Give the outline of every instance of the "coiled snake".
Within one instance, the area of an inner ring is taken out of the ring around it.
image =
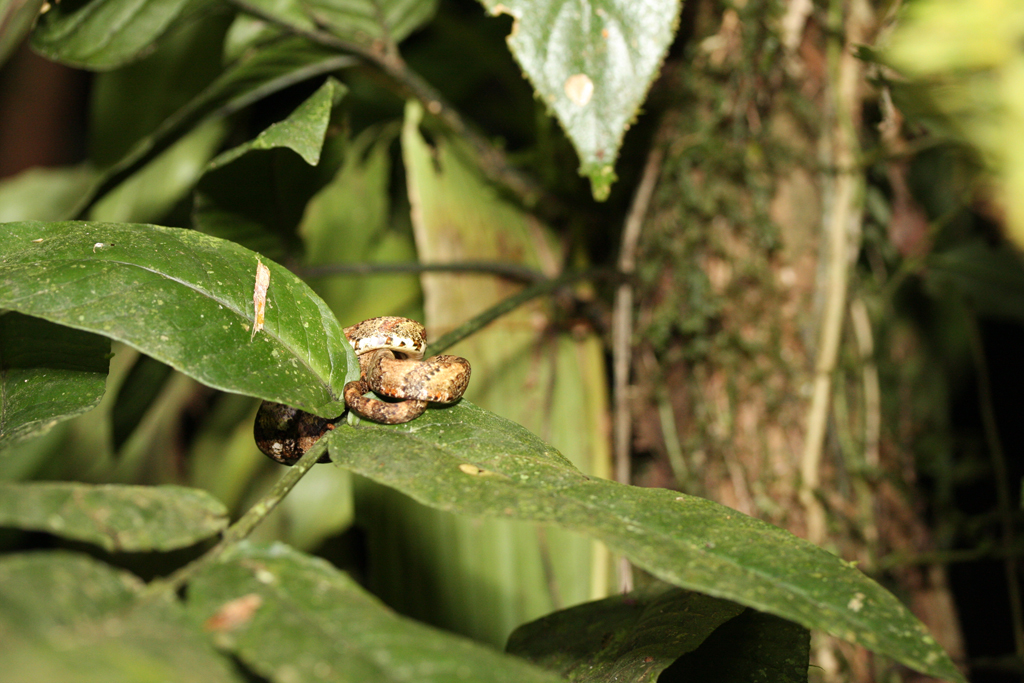
[[[345,329],[344,333],[359,359],[361,378],[345,385],[343,393],[347,409],[365,419],[384,424],[399,424],[418,418],[430,403],[452,403],[460,399],[470,381],[471,369],[468,361],[458,356],[440,355],[423,360],[426,347],[426,333],[421,323],[401,317],[386,316],[366,320]],[[282,464],[293,465],[325,433],[334,427],[335,420],[320,417],[283,404],[264,401],[259,408],[254,427],[254,437],[261,451]],[[364,395],[370,392],[399,402],[387,402]]]

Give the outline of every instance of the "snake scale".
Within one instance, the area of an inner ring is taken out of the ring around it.
[[[441,355],[423,359],[426,348],[426,334],[422,324],[406,318],[386,316],[365,320],[343,330],[360,363],[360,379],[346,384],[343,393],[347,409],[365,419],[384,424],[399,424],[418,418],[431,402],[447,404],[459,400],[470,382],[471,370],[469,362],[459,356]],[[320,417],[283,404],[265,401],[259,407],[254,426],[254,437],[261,451],[279,463],[292,465],[328,431],[334,428],[335,420]],[[394,401],[366,396],[371,393]],[[329,461],[326,454],[320,461]]]

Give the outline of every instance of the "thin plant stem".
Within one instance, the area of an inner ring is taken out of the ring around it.
[[[201,571],[217,560],[223,553],[249,536],[254,530],[298,483],[326,451],[330,439],[321,437],[278,481],[269,492],[265,495],[224,532],[219,542],[200,557],[176,571],[166,578],[152,582],[144,592],[153,596],[176,591]]]
[[[417,274],[429,272],[488,274],[530,284],[548,279],[543,273],[535,269],[512,263],[480,261],[467,261],[450,263],[425,263],[413,262],[391,263],[343,263],[327,264],[304,267],[294,269],[295,274],[304,279],[312,279],[337,276],[353,276],[403,274]]]
[[[444,351],[514,309],[538,297],[551,293],[576,281],[606,275],[609,271],[596,269],[566,273],[556,278],[541,281],[504,299],[440,338],[429,346],[430,354],[436,354]]]
[[[822,312],[810,407],[807,414],[807,425],[800,465],[801,480],[799,497],[806,514],[807,538],[816,543],[824,542],[826,535],[826,519],[824,507],[818,497],[821,476],[820,465],[824,446],[833,389],[833,374],[837,362],[847,304],[851,254],[856,253],[856,246],[851,238],[851,226],[859,226],[863,178],[852,173],[842,173],[834,178],[832,206],[827,225],[828,255],[828,278],[825,288],[825,304]],[[836,114],[832,132],[833,160],[838,168],[854,168],[858,150],[858,140],[853,114],[860,106],[859,86],[863,79],[863,66],[850,49],[861,40],[865,28],[858,13],[852,13],[844,34],[838,34],[829,42],[828,51]],[[832,0],[830,11],[834,21],[842,21],[842,2]]]

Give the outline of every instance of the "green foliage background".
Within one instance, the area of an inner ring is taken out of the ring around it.
[[[13,680],[516,680],[667,680],[683,669],[715,672],[716,680],[807,680],[810,630],[831,634],[924,673],[954,681],[964,678],[935,640],[894,595],[849,563],[780,529],[699,497],[612,483],[607,431],[608,391],[601,339],[586,327],[588,303],[609,293],[599,285],[567,290],[556,274],[610,259],[608,243],[627,207],[655,126],[640,116],[679,28],[680,3],[658,0],[636,8],[609,0],[440,3],[430,0],[62,1],[37,18],[40,3],[6,0],[0,7],[0,61],[24,40],[49,60],[92,72],[87,159],[73,166],[27,171],[0,183],[0,523],[0,653]],[[918,0],[865,58],[933,145],[968,150],[966,204],[980,186],[995,186],[1011,237],[1024,240],[1024,158],[1011,143],[1024,123],[1020,9]],[[374,314],[409,315],[444,333],[522,290],[525,282],[555,297],[529,303],[454,349],[474,362],[474,385],[464,402],[392,428],[344,418],[319,448],[288,473],[255,452],[250,425],[259,399],[278,400],[333,419],[342,413],[341,389],[359,370],[340,329]],[[1021,318],[1019,264],[1014,253],[966,237],[900,267],[984,314]],[[672,320],[651,328],[664,345],[709,327],[719,314],[695,268]],[[415,264],[486,261],[471,278],[384,271],[354,279],[367,264]],[[723,165],[749,180],[756,202],[767,202],[760,148],[746,147]],[[272,269],[266,328],[252,338],[252,280],[258,259]],[[620,557],[646,572],[637,593],[612,599]],[[728,197],[687,197],[712,217]],[[325,448],[335,465],[311,467]],[[519,270],[498,280],[496,262]]]

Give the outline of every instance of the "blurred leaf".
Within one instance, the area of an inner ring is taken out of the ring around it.
[[[86,164],[75,166],[52,168],[32,168],[0,181],[0,223],[25,220],[57,220],[67,216],[88,192],[96,181],[98,172]]]
[[[921,0],[907,5],[884,53],[886,61],[911,81],[917,101],[913,109],[928,108],[940,116],[958,139],[976,149],[1000,186],[1002,203],[1006,206],[1009,231],[1018,246],[1024,245],[1024,139],[1020,134],[1024,127],[1024,55],[1019,47],[1024,40],[1024,5],[1016,0],[993,0],[983,3],[966,3],[959,0]]]
[[[897,35],[888,51],[888,57],[918,73],[940,73],[999,67],[1005,64],[1019,52],[1019,38],[1024,32],[1024,8],[1015,0],[990,0],[978,3],[963,2],[959,0],[919,0],[902,9]]]
[[[416,251],[409,226],[396,225],[397,219],[391,212],[389,189],[391,178],[390,148],[395,139],[395,128],[372,127],[345,147],[344,159],[333,179],[307,203],[299,229],[305,248],[307,266],[396,262],[412,262],[416,260]],[[331,306],[340,319],[350,324],[383,314],[398,315],[422,319],[419,273],[393,275],[375,274],[371,276],[331,275],[315,278],[311,285]]]
[[[322,27],[344,40],[375,50],[382,43],[390,46],[398,43],[421,25],[430,20],[436,10],[437,0],[245,0],[243,7],[247,5],[258,15],[267,15],[288,26],[307,31]]]
[[[294,232],[319,174],[303,169],[287,150],[296,152],[308,166],[318,165],[333,105],[345,93],[345,87],[329,77],[320,88],[285,119],[270,126],[254,139],[223,153],[211,162],[197,190],[193,219],[196,227],[207,233],[230,240],[280,259],[289,254]]]
[[[659,683],[668,683],[711,680],[721,683],[749,683],[757,681],[771,681],[775,683],[806,683],[808,679],[808,662],[810,654],[810,633],[799,625],[772,615],[748,609],[742,614],[727,622],[710,635],[696,651],[686,654],[662,673]]]
[[[559,674],[571,681],[594,681],[609,682],[626,680],[637,683],[648,683],[658,680],[659,674],[679,657],[696,649],[716,629],[745,610],[741,605],[673,587],[660,587],[617,596],[567,609],[522,626],[513,633],[508,642],[507,651]]]
[[[91,92],[89,151],[92,162],[99,168],[115,165],[177,112],[200,94],[223,70],[220,52],[230,13],[223,11],[198,21],[192,21],[170,33],[154,52],[138,62],[94,77]],[[220,147],[228,131],[226,123],[220,116],[193,122],[193,128],[184,131],[122,182],[101,197],[88,214],[89,219],[119,222],[160,222],[192,189],[208,163]]]
[[[284,39],[247,54],[229,67],[213,82],[187,104],[165,119],[153,133],[141,139],[117,162],[104,171],[91,191],[69,215],[74,215],[90,205],[92,201],[119,185],[205,119],[220,119],[240,110],[253,102],[304,80],[351,65],[354,60],[351,56],[337,54],[311,45],[302,39]]]
[[[239,246],[193,231],[142,225],[71,222],[46,224],[33,222],[5,224],[6,239],[0,243],[0,306],[120,340],[213,388],[284,402],[324,416],[337,417],[345,406],[340,394],[345,382],[358,377],[358,365],[331,311],[300,279],[272,261],[263,261],[272,274],[266,301],[266,327],[250,340],[257,255]]]
[[[247,502],[254,502],[272,483],[271,477],[279,476],[276,465],[260,453],[253,438],[253,424],[259,401],[250,397],[225,395],[215,400],[205,415],[191,446],[188,465],[188,480],[191,485],[208,491],[224,503],[230,510],[241,512]],[[267,481],[260,481],[260,473],[266,473]],[[291,494],[282,503],[286,503],[298,494]],[[303,486],[304,478],[296,488]],[[266,519],[257,532],[266,524]],[[308,476],[320,468],[315,468]]]
[[[91,333],[71,329],[39,319],[12,312],[0,313],[0,449],[22,440],[44,433],[57,424],[94,408],[104,395],[109,362],[110,344],[108,339]]]
[[[0,68],[22,43],[24,39],[31,31],[45,0],[0,0]]]
[[[385,426],[362,422],[358,426],[340,425],[329,436],[331,457],[337,464],[406,494],[425,505],[466,514],[514,518],[551,523],[603,540],[610,548],[627,556],[633,563],[672,584],[743,604],[840,637],[891,657],[912,668],[953,681],[964,679],[925,628],[894,596],[851,565],[791,533],[710,501],[662,489],[632,487],[584,476],[554,449],[517,425],[463,401],[453,406],[430,411],[407,425]]]
[[[221,503],[204,491],[174,486],[152,487],[148,486],[95,485],[76,483],[39,482],[35,483],[11,484],[0,483],[0,525],[20,529],[42,531],[64,537],[96,544],[108,551],[166,551],[190,546],[213,535],[227,527],[227,511]]]
[[[0,658],[4,663],[4,683],[35,683],[55,681],[66,683],[241,683],[242,679],[227,659],[217,653],[204,635],[189,622],[178,604],[158,599],[136,603],[136,596],[143,584],[135,577],[85,556],[61,551],[4,556],[0,561]]]
[[[942,252],[929,254],[926,271],[927,285],[934,295],[941,298],[947,296],[952,292],[965,299],[972,309],[982,316],[1013,319],[1024,321],[1024,265],[1019,254],[1008,248],[996,249],[976,240]]]
[[[675,34],[681,6],[680,0],[650,0],[637,7],[610,0],[480,0],[491,14],[509,14],[516,21],[506,42],[542,101],[551,108],[573,144],[581,161],[580,173],[590,178],[594,198],[600,201],[605,200],[615,179],[614,164],[625,133],[634,120]]]
[[[323,560],[305,555],[279,544],[263,547],[245,543],[189,583],[188,610],[195,621],[214,631],[221,647],[228,650],[258,674],[275,683],[297,680],[368,681],[415,681],[422,683],[449,681],[528,682],[534,681],[555,683],[559,678],[524,662],[447,633],[398,616],[359,587],[357,583]]]
[[[501,647],[514,627],[565,606],[604,597],[613,581],[609,553],[604,546],[576,533],[509,519],[468,519],[424,508],[401,495],[360,484],[357,513],[367,531],[371,547],[369,577],[373,590],[405,613]],[[545,438],[586,474],[609,476],[610,450],[607,435],[607,388],[602,346],[597,336],[574,329],[574,334],[562,334],[547,302],[535,299],[447,351],[470,359],[475,372],[466,396],[484,408],[511,419]],[[411,212],[420,260],[429,263],[473,261],[514,263],[541,272],[553,272],[563,261],[560,246],[547,226],[500,196],[461,151],[458,140],[437,133],[429,146],[419,130],[421,106],[409,104],[401,138]],[[485,274],[428,273],[422,276],[426,325],[432,336],[443,334],[523,288],[524,284]]]
[[[96,202],[89,212],[89,219],[115,222],[144,222],[162,220],[168,212],[191,191],[227,134],[227,128],[221,120],[212,120],[203,123],[181,138],[135,173]]]
[[[272,515],[277,514],[282,516],[281,527],[283,532],[281,536],[290,546],[311,551],[317,548],[329,538],[343,532],[352,524],[354,517],[350,472],[339,468],[317,467],[307,474],[296,487],[294,493],[285,498]]]
[[[114,453],[118,452],[138,426],[145,414],[163,389],[166,381],[173,371],[170,367],[145,355],[140,354],[132,365],[127,375],[119,387],[115,404],[112,408],[110,417],[111,427],[111,443]]]
[[[232,14],[225,5],[223,11],[207,13],[202,20],[185,22],[166,35],[152,51],[143,58],[115,70],[93,75],[89,91],[88,150],[90,160],[100,169],[115,163],[143,138],[154,133],[164,122],[195,98],[227,69],[221,53],[222,45]]]
[[[197,9],[204,0],[92,0],[88,1],[55,3],[41,18],[32,36],[32,47],[49,59],[85,69],[101,70],[114,68],[137,58],[153,48],[153,44],[185,10],[192,3],[191,11]]]

